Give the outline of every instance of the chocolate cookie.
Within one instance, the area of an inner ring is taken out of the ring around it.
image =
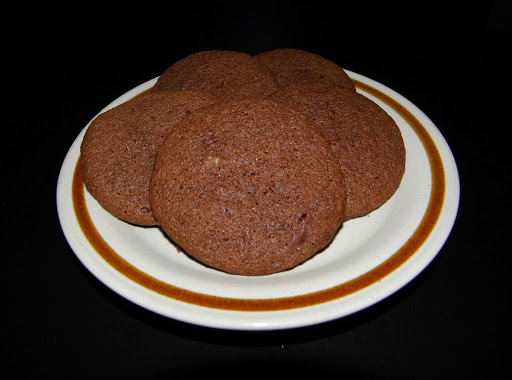
[[[152,91],[157,92],[175,90],[197,90],[209,93],[223,100],[243,98],[263,98],[277,90],[277,84],[271,71],[257,59],[245,53],[230,51],[215,50],[213,51],[204,51],[192,54],[174,63],[160,76]]]
[[[94,119],[88,128],[81,145],[81,159],[84,182],[88,191],[108,212],[122,220],[139,225],[155,225],[156,222],[151,211],[149,199],[149,185],[157,149],[169,131],[179,122],[195,110],[218,102],[213,96],[203,93],[188,91],[161,93],[150,93],[137,97],[106,112]]]
[[[312,120],[327,138],[332,149],[339,159],[347,185],[347,219],[365,215],[385,203],[394,193],[399,186],[405,169],[406,151],[399,128],[391,117],[378,105],[361,94],[335,86],[311,82],[287,87],[271,95],[271,99],[282,105],[299,110]]]
[[[341,170],[326,140],[312,123],[300,113],[289,110],[270,100],[237,100],[218,104],[197,112],[175,127],[160,147],[155,164],[150,191],[152,208],[156,219],[167,234],[191,256],[210,266],[229,273],[245,275],[264,275],[291,268],[309,258],[332,240],[344,217],[346,191]]]
[[[280,88],[293,84],[301,83],[310,81],[335,84],[355,91],[355,85],[343,69],[335,63],[319,55],[305,51],[296,49],[276,49],[254,56],[272,71]]]

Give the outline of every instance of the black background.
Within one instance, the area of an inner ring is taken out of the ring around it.
[[[14,23],[3,47],[8,49],[4,79],[15,84],[4,103],[1,206],[3,223],[2,286],[5,321],[1,327],[2,367],[6,374],[12,368],[19,375],[73,379],[163,379],[219,375],[230,378],[281,378],[285,376],[412,379],[463,378],[469,375],[497,374],[509,367],[505,350],[511,339],[508,315],[509,292],[508,201],[510,105],[510,5],[508,0],[464,2],[436,1],[346,3],[342,1],[205,3],[141,2],[61,2],[25,8],[4,16]],[[275,332],[240,332],[209,329],[164,318],[138,307],[109,290],[83,267],[65,241],[56,213],[55,192],[60,165],[77,134],[103,107],[131,88],[153,78],[178,59],[199,50],[220,49],[237,50],[252,54],[283,47],[299,48],[325,56],[345,68],[381,82],[409,99],[428,115],[444,135],[457,161],[461,184],[461,207],[451,235],[435,261],[408,285],[389,298],[352,316],[315,326]]]

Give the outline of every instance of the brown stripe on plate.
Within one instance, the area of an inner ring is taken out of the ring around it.
[[[436,224],[442,209],[445,191],[445,176],[441,157],[433,140],[424,127],[412,113],[395,100],[382,92],[360,81],[354,80],[356,87],[378,98],[398,113],[409,125],[415,132],[421,141],[428,156],[431,170],[432,180],[431,192],[428,207],[418,227],[404,245],[385,261],[371,270],[351,280],[327,289],[301,295],[279,298],[257,299],[244,299],[213,296],[191,291],[168,284],[151,276],[135,267],[114,251],[99,233],[90,217],[85,200],[80,161],[79,156],[75,169],[72,186],[72,198],[76,216],[83,233],[96,251],[104,260],[119,272],[136,283],[154,292],[179,301],[206,307],[226,310],[247,311],[270,311],[285,310],[306,307],[330,301],[343,297],[367,287],[384,278],[408,260],[421,246],[426,240]]]

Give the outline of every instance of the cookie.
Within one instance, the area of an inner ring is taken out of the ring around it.
[[[319,55],[302,50],[294,49],[276,49],[259,54],[254,57],[259,60],[272,71],[280,88],[293,84],[312,81],[317,82],[334,84],[355,91],[355,85],[343,69],[335,63]]]
[[[165,70],[156,82],[153,91],[157,92],[175,90],[196,90],[209,93],[223,100],[246,98],[264,98],[277,89],[277,84],[271,71],[257,59],[245,53],[233,51],[215,50],[211,51],[204,51],[192,54],[176,62]]]
[[[226,101],[199,111],[175,127],[162,144],[157,155],[150,191],[152,210],[159,224],[169,237],[190,255],[206,265],[229,273],[243,275],[264,275],[289,269],[308,259],[332,240],[344,218],[346,191],[340,167],[326,140],[312,123],[300,113],[287,109],[268,99]]]
[[[399,186],[405,170],[406,153],[403,139],[399,129],[395,122],[381,107],[361,94],[336,86],[310,82],[289,86],[273,94],[270,98],[282,105],[299,110],[317,125],[328,140],[333,151],[339,159],[347,186],[347,203],[346,218],[349,219],[365,215],[379,207],[393,195]]]
[[[216,98],[208,94],[189,91],[144,94],[101,114],[91,122],[81,144],[81,159],[83,178],[87,190],[100,204],[103,208],[118,218],[137,225],[155,225],[156,222],[151,211],[149,199],[149,187],[156,151],[168,132],[179,122],[195,110],[217,102]]]

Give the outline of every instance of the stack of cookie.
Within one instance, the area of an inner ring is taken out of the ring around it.
[[[254,56],[232,51],[208,51],[192,54],[170,66],[159,78],[152,90],[98,116],[89,126],[81,146],[81,158],[84,183],[91,195],[111,214],[127,222],[144,226],[158,226],[187,253],[206,265],[229,273],[243,275],[266,275],[295,267],[329,244],[344,221],[370,213],[388,200],[399,186],[405,169],[405,148],[399,129],[391,117],[376,104],[355,91],[355,86],[343,69],[327,59],[302,50],[278,49]]]

